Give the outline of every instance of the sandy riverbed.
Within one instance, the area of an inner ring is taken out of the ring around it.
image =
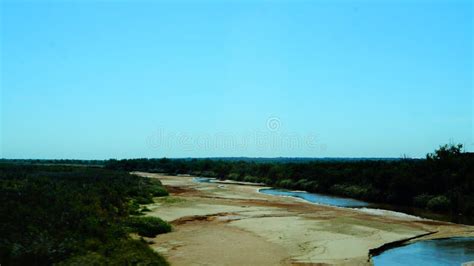
[[[147,177],[160,179],[171,193],[170,197],[156,199],[156,203],[147,206],[152,210],[148,215],[157,216],[174,224],[173,232],[153,238],[152,248],[164,255],[172,265],[297,265],[301,264],[316,265],[336,264],[341,265],[370,265],[369,250],[387,243],[431,232],[438,232],[425,237],[429,239],[453,236],[474,236],[474,227],[388,214],[384,215],[356,210],[312,204],[293,198],[271,196],[258,193],[259,187],[228,184],[196,183],[188,176],[170,176],[146,173],[134,173]]]

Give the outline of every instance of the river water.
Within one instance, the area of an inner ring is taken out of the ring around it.
[[[474,238],[447,238],[449,239],[432,240],[422,241],[388,250],[378,255],[373,258],[374,265],[390,266],[403,265],[428,265],[432,266],[451,265],[460,265],[465,262],[474,261]],[[383,211],[379,209],[372,209],[369,207],[380,207],[380,205],[371,204],[363,201],[347,198],[331,196],[315,193],[310,193],[302,191],[292,191],[281,189],[260,189],[259,192],[266,194],[278,196],[289,196],[303,199],[313,203],[342,207],[360,208],[366,211]],[[402,213],[392,212],[390,214],[407,215]]]
[[[374,265],[388,266],[423,265],[437,266],[460,265],[467,262],[474,261],[474,237],[467,238],[453,238],[421,241],[387,250],[378,255],[373,257]],[[355,199],[332,196],[316,193],[312,193],[301,191],[293,191],[282,189],[265,189],[258,190],[262,193],[277,196],[289,196],[303,199],[313,203],[350,208],[361,208],[361,210],[374,212],[381,211],[383,214],[383,209],[391,210],[391,214],[407,215],[399,212],[393,212],[400,210],[396,206],[373,204]],[[216,180],[213,178],[209,178],[195,177],[194,182],[211,183]],[[411,209],[411,214],[415,214]]]
[[[421,241],[387,250],[378,255],[373,257],[374,265],[390,266],[405,265],[428,265],[432,266],[459,265],[466,262],[474,261],[474,238],[470,237],[464,238],[452,238]],[[384,213],[384,209],[392,210],[390,214],[407,215],[396,211],[400,210],[396,206],[373,204],[359,200],[348,198],[339,197],[301,191],[294,191],[283,189],[264,188],[259,190],[260,193],[277,196],[283,196],[299,198],[314,203],[334,206],[348,208],[360,208],[364,211]],[[203,183],[211,183],[216,180],[212,178],[195,177],[193,181]],[[414,214],[412,210],[410,214]]]
[[[288,196],[300,198],[308,201],[314,203],[342,207],[364,207],[369,206],[369,203],[355,199],[332,196],[314,193],[310,193],[302,191],[292,191],[280,189],[260,189],[258,192],[266,194],[280,196]]]
[[[417,265],[443,266],[454,265],[459,266],[464,263],[472,261],[474,264],[474,238],[470,237],[464,238],[453,238],[422,241],[407,245],[387,250],[377,256],[373,257],[374,265],[388,266]]]
[[[210,183],[215,182],[213,181],[217,179],[213,178],[199,177],[195,177],[192,179],[196,182],[203,183]]]

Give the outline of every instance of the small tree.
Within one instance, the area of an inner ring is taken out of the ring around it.
[[[447,144],[443,146],[438,147],[440,148],[434,151],[436,152],[427,154],[427,159],[436,160],[442,160],[454,158],[458,157],[462,152],[462,149],[463,145],[461,144]]]

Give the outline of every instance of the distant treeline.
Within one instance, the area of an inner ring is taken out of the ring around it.
[[[105,164],[105,160],[88,160],[66,159],[0,159],[0,163],[16,164],[20,164],[25,165],[25,164],[38,165],[38,164],[45,165],[72,165],[95,166],[102,166]]]
[[[7,265],[167,265],[166,261],[158,254],[151,250],[144,241],[132,239],[129,235],[133,233],[143,236],[152,236],[172,230],[170,225],[158,218],[141,216],[147,209],[140,207],[140,204],[151,203],[153,197],[168,195],[158,180],[135,176],[126,172],[92,167],[79,167],[51,165],[8,164],[0,163],[0,265]]]
[[[267,163],[289,163],[320,162],[332,162],[355,161],[376,161],[385,160],[383,161],[399,160],[399,158],[360,158],[332,157],[325,157],[321,158],[311,157],[277,157],[273,158],[261,157],[208,157],[207,159],[215,161],[215,160],[231,162],[244,162]],[[51,165],[72,165],[95,166],[101,167],[105,165],[108,160],[89,160],[67,159],[9,159],[1,158],[0,163],[20,164]],[[182,158],[178,159],[187,161],[191,160],[195,160],[195,158]],[[135,158],[130,160],[136,160]]]
[[[381,203],[387,203],[419,207],[437,212],[474,216],[474,157],[472,153],[462,153],[462,145],[444,145],[434,152],[427,155],[426,159],[371,160],[320,160],[304,162],[278,162],[264,163],[252,161],[242,161],[211,159],[149,159],[111,160],[107,161],[105,167],[109,169],[117,169],[129,171],[141,171],[162,172],[172,174],[190,174],[194,175],[253,182],[262,182],[275,187],[294,189],[345,196]]]

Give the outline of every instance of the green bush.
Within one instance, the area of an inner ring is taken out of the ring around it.
[[[168,223],[157,217],[148,216],[146,217],[129,217],[125,223],[128,228],[130,228],[130,231],[138,233],[140,236],[149,237],[153,237],[159,234],[166,233],[171,231],[171,225]]]
[[[151,249],[144,241],[136,240],[128,240],[116,242],[109,246],[105,252],[104,252],[107,256],[108,265],[139,265],[156,266],[169,265],[165,260],[165,259]]]
[[[295,187],[298,189],[308,191],[313,191],[317,190],[318,186],[317,182],[308,180],[306,179],[301,179],[296,182]]]
[[[101,249],[101,253],[95,252],[88,252],[83,255],[78,255],[56,264],[59,266],[77,266],[90,265],[94,266],[111,265],[157,265],[155,266],[169,265],[162,256],[156,253],[145,243],[138,240],[123,240],[110,243]]]
[[[149,204],[153,203],[153,199],[152,199],[151,195],[149,196],[138,197],[135,199],[138,204]]]
[[[290,179],[283,179],[281,180],[280,180],[276,183],[278,187],[288,188],[292,189],[294,184],[293,181]]]
[[[421,208],[426,208],[429,201],[434,198],[434,196],[426,194],[422,194],[415,197],[414,196],[413,202],[414,206]]]
[[[167,190],[163,187],[161,185],[159,186],[154,186],[152,187],[150,193],[151,191],[152,196],[157,197],[168,196],[169,194]]]
[[[145,207],[143,207],[140,212],[151,212],[151,210],[149,208]]]
[[[431,210],[438,211],[444,211],[448,210],[451,204],[451,203],[450,199],[443,195],[439,195],[429,200],[427,204],[427,208]]]
[[[239,181],[240,179],[240,178],[239,174],[235,173],[231,173],[226,177],[231,180],[235,180]]]
[[[107,261],[103,255],[95,252],[89,252],[86,254],[72,257],[64,261],[60,262],[55,265],[60,266],[81,266],[85,265],[98,266],[107,265]]]
[[[340,195],[351,197],[356,197],[360,198],[368,194],[368,188],[358,186],[354,185],[336,184],[331,187],[330,191],[333,193]]]
[[[166,189],[162,186],[162,183],[157,179],[148,179],[148,184],[149,182],[148,188],[148,192],[154,197],[168,196],[169,194]]]
[[[131,215],[139,215],[140,213],[140,206],[136,200],[130,200],[129,204],[128,205],[128,213]]]
[[[259,182],[258,178],[250,175],[248,175],[244,177],[243,181],[248,182],[255,183]]]

